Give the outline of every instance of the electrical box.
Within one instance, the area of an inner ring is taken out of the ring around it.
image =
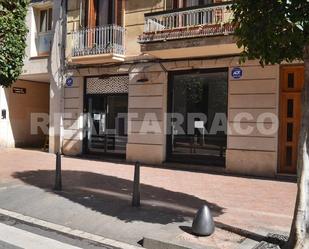
[[[6,119],[7,117],[7,110],[3,109],[1,111],[1,119]]]

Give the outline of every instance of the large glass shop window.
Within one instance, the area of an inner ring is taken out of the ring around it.
[[[168,154],[171,159],[175,160],[196,162],[206,164],[214,164],[223,165],[225,161],[225,154],[227,143],[227,110],[228,88],[228,75],[226,70],[210,72],[210,71],[175,74],[171,77],[170,88],[170,108],[171,112],[169,142]]]

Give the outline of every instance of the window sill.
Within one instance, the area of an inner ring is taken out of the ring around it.
[[[32,56],[29,58],[30,60],[45,59],[49,58],[50,54],[44,54],[42,55]]]

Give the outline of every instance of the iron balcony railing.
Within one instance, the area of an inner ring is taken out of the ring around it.
[[[124,39],[125,37],[125,30],[123,27],[115,25],[109,25],[107,26],[91,28],[85,28],[81,30],[73,32],[73,50],[72,55],[75,56],[98,55],[101,54],[113,54],[124,55],[125,51]]]
[[[230,9],[231,3],[221,3],[200,7],[178,9],[171,11],[165,11],[154,13],[145,14],[145,20],[144,33],[139,38],[139,42],[147,42],[172,39],[187,38],[199,36],[226,34],[233,33],[234,29],[231,24],[232,12]]]

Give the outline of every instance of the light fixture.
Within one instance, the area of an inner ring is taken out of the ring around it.
[[[143,72],[142,75],[142,77],[135,82],[144,83],[149,81],[149,79],[147,77],[145,72]],[[145,71],[145,68],[144,69]]]

